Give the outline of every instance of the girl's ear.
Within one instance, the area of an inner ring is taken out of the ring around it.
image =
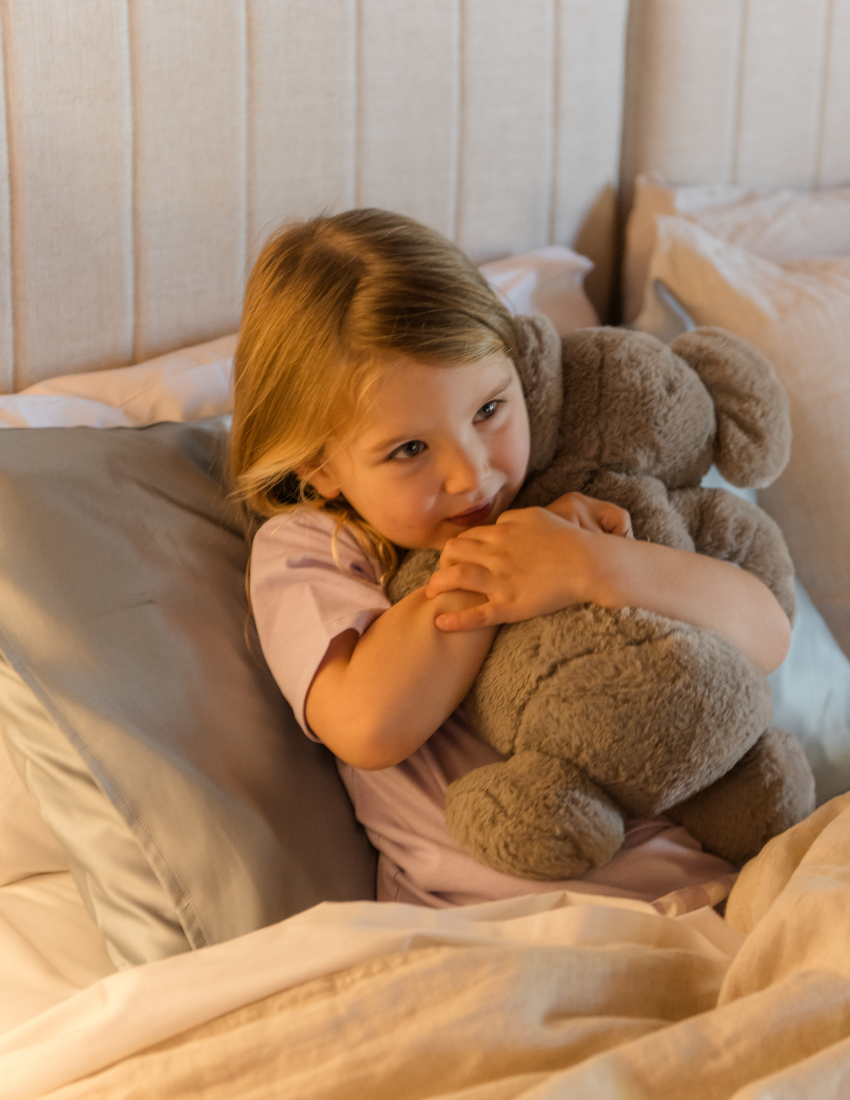
[[[319,495],[329,500],[338,496],[341,490],[332,475],[324,468],[314,468],[304,465],[295,467],[294,471],[300,479],[306,475],[308,482]]]

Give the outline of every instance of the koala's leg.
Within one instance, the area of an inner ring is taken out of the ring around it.
[[[569,879],[608,862],[623,843],[623,814],[609,798],[576,767],[564,761],[539,752],[520,752],[506,761],[478,768],[449,785],[446,796],[446,818],[449,831],[463,848],[485,864],[505,873],[540,880]]]
[[[731,771],[710,786],[666,812],[672,820],[685,826],[694,837],[702,842],[704,849],[740,866],[758,853],[768,840],[794,825],[813,812],[815,803],[814,778],[797,738],[775,726],[767,730]]]
[[[793,564],[783,537],[776,523],[757,506],[723,489],[696,488],[670,491],[670,502],[684,519],[692,535],[696,552],[733,562],[760,578],[774,594],[789,618],[793,623],[796,603]]]

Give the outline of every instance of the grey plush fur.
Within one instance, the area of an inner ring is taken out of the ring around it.
[[[480,736],[503,756],[502,762],[477,769],[448,786],[446,808],[448,828],[465,849],[497,870],[542,880],[574,877],[609,860],[622,843],[624,817],[661,814],[685,825],[706,849],[739,864],[756,854],[768,839],[805,817],[815,806],[811,771],[795,738],[773,727],[769,686],[763,673],[719,634],[639,610],[612,611],[584,604],[501,628],[463,707]],[[731,483],[741,486],[766,486],[785,468],[790,448],[789,404],[770,364],[753,346],[718,329],[702,328],[680,337],[669,348],[648,335],[611,328],[579,330],[560,339],[546,318],[520,318],[521,343],[517,363],[529,410],[532,444],[530,471],[513,507],[544,506],[572,490],[614,502],[630,511],[636,537],[732,561],[763,579],[791,618],[794,613],[793,567],[779,528],[760,509],[725,491],[699,487],[712,462]],[[439,563],[436,552],[409,552],[389,589],[394,602],[424,583]]]

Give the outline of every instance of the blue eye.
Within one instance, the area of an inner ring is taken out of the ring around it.
[[[401,445],[392,452],[389,457],[391,460],[397,457],[404,458],[414,458],[419,456],[424,450],[426,445],[420,440],[411,440]]]
[[[492,417],[497,409],[501,402],[497,400],[493,400],[488,402],[479,409],[477,416],[481,419],[488,419]]]

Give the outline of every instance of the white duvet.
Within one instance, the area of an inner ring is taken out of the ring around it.
[[[158,1097],[215,1100],[270,1097],[304,1100],[414,1100],[553,1100],[557,1098],[826,1100],[850,1095],[850,794],[833,800],[805,822],[775,840],[743,872],[728,902],[732,927],[708,908],[676,919],[662,916],[641,903],[554,894],[447,912],[375,903],[327,904],[229,943],[104,978],[0,1039],[0,1099],[9,1100],[49,1096],[54,1100],[104,1100]]]

